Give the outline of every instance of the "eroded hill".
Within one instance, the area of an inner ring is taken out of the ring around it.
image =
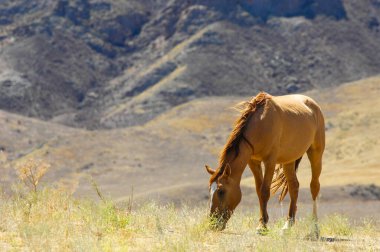
[[[380,37],[379,28],[380,2],[376,0],[354,1],[299,0],[275,1],[215,1],[211,0],[197,1],[142,1],[86,0],[34,1],[19,0],[0,2],[0,109],[73,126],[91,128],[111,128],[138,125],[145,123],[176,106],[201,97],[236,95],[249,95],[261,90],[277,94],[332,87],[344,82],[358,79],[380,73]]]

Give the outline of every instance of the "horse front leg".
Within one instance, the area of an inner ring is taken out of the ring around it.
[[[287,230],[294,224],[295,220],[295,216],[297,208],[297,203],[299,188],[299,183],[296,175],[295,162],[294,162],[287,164],[283,165],[283,168],[284,172],[287,182],[289,190],[290,200],[289,210],[287,222],[285,224],[283,228],[283,230]]]
[[[264,162],[265,168],[265,172],[262,185],[261,184],[260,197],[260,209],[261,215],[259,227],[261,226],[263,230],[258,230],[258,234],[260,231],[264,231],[265,232],[267,228],[267,224],[269,220],[269,218],[267,210],[267,204],[269,200],[270,196],[270,187],[273,177],[276,163],[275,162],[271,160],[272,161],[266,161]]]
[[[249,166],[253,174],[255,182],[256,192],[261,206],[262,202],[261,195],[261,188],[263,181],[263,174],[261,164],[261,163],[262,162],[251,159],[250,159],[248,163]],[[258,233],[264,233],[265,230],[266,232],[266,226],[265,226],[260,222],[259,226],[256,229]],[[260,215],[262,219],[263,213],[261,208],[260,206]]]

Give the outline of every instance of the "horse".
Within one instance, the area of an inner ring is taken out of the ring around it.
[[[218,230],[223,230],[234,211],[240,202],[242,195],[240,187],[240,183],[243,172],[248,165],[254,176],[256,190],[260,205],[260,218],[256,233],[263,234],[267,233],[267,225],[269,218],[267,211],[267,204],[270,196],[282,187],[280,198],[281,201],[289,190],[290,200],[288,218],[282,230],[288,230],[295,222],[299,184],[296,173],[297,169],[302,157],[306,152],[311,165],[312,176],[310,184],[310,189],[313,202],[313,218],[317,227],[317,199],[320,189],[319,179],[322,168],[322,157],[325,146],[325,128],[324,117],[320,107],[313,99],[307,96],[298,94],[279,96],[273,96],[265,92],[261,92],[249,101],[240,103],[238,109],[241,113],[220,155],[218,168],[214,170],[205,164],[207,172],[211,175],[209,182],[210,204],[210,217],[214,219],[212,227]],[[264,174],[261,164],[264,164]]]

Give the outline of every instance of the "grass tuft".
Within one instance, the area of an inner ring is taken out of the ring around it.
[[[342,236],[347,237],[351,237],[353,233],[353,229],[350,223],[348,218],[342,215],[334,214],[329,216],[328,216],[322,220],[321,227],[321,232],[329,236],[337,237]]]

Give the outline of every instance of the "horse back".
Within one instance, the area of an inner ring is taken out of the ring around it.
[[[318,132],[324,129],[323,115],[317,103],[309,97],[302,95],[286,95],[284,96],[275,96],[268,100],[264,108],[257,113],[253,118],[251,132],[253,142],[259,145],[257,151],[262,153],[255,153],[263,158],[276,152],[280,162],[298,158],[312,145]],[[323,127],[320,125],[322,121]]]

